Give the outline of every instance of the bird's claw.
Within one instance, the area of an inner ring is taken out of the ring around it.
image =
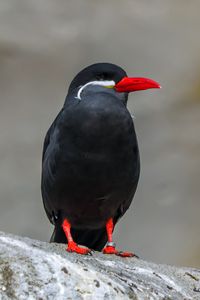
[[[114,246],[107,246],[103,249],[103,253],[106,254],[117,254],[117,252],[118,252]]]
[[[107,246],[103,249],[103,253],[106,254],[114,254],[118,256],[125,257],[132,257],[136,256],[138,259],[138,256],[133,253],[129,252],[125,252],[116,250],[117,249],[113,246]]]
[[[72,252],[83,255],[92,255],[91,250],[89,248],[83,247],[78,246],[77,243],[73,242],[69,242],[71,243],[68,243],[68,246],[66,250],[68,252]]]
[[[116,255],[122,257],[133,257],[136,255],[133,253],[129,252],[117,251]]]

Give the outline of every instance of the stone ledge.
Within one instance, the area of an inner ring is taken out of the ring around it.
[[[92,256],[82,256],[65,252],[65,245],[48,243],[29,239],[0,232],[0,300],[9,299],[41,299],[54,299],[58,300],[67,299],[152,299],[200,299],[200,270],[189,268],[180,268],[164,265],[159,265],[141,260],[136,258],[123,258],[94,252]]]

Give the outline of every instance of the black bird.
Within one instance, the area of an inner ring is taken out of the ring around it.
[[[140,163],[138,145],[132,118],[127,108],[128,93],[135,91],[161,87],[158,83],[150,79],[142,78],[129,78],[124,70],[116,65],[108,63],[97,63],[83,69],[72,81],[62,109],[47,132],[44,143],[42,162],[42,180],[41,185],[43,201],[48,218],[55,226],[51,241],[61,243],[68,243],[67,251],[83,254],[89,253],[91,249],[99,251],[103,249],[103,253],[124,256],[134,256],[129,252],[121,252],[116,249],[112,237],[114,226],[130,206],[137,187],[140,171]]]

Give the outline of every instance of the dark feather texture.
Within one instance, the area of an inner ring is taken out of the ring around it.
[[[96,76],[106,76],[106,80],[119,80],[127,74],[122,69],[112,65],[110,79],[109,75],[109,64],[102,64],[100,72],[97,65],[91,71],[87,70],[73,80],[63,108],[51,126],[47,133],[44,144],[42,167],[42,195],[45,209],[50,221],[56,225],[51,241],[65,243],[66,239],[61,227],[64,217],[70,221],[72,228],[72,235],[76,242],[96,250],[101,250],[107,241],[105,225],[108,218],[114,218],[114,224],[126,211],[130,205],[138,183],[140,168],[138,146],[132,118],[126,107],[127,93],[118,94],[114,89],[102,86],[90,85],[82,91],[81,99],[77,99],[77,94],[80,87],[88,81],[97,80]]]

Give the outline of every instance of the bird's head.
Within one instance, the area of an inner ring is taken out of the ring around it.
[[[77,98],[81,100],[81,93],[88,85],[92,85],[101,86],[106,88],[113,89],[118,93],[123,93],[127,95],[130,92],[155,88],[160,88],[161,86],[155,81],[151,79],[139,77],[128,77],[125,71],[120,67],[116,65],[108,63],[96,63],[85,68],[77,74],[71,83],[69,89],[69,93],[77,89]]]

